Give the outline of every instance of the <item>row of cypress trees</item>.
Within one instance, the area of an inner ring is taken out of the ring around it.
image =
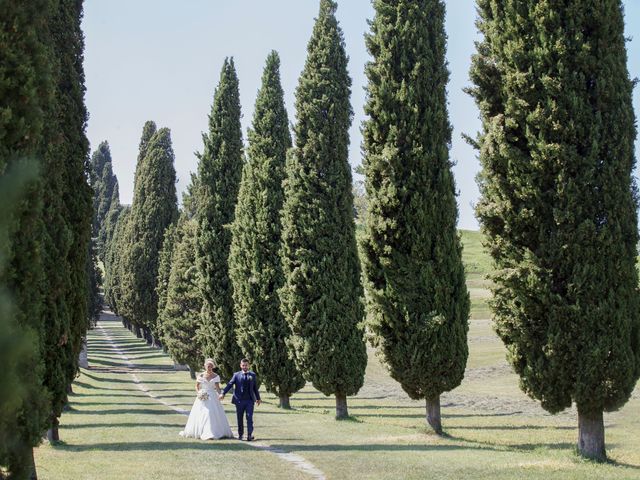
[[[625,404],[640,374],[640,333],[635,263],[637,236],[635,191],[632,183],[634,126],[620,1],[569,3],[561,7],[528,2],[478,0],[482,40],[473,61],[471,94],[478,100],[484,128],[476,142],[483,167],[478,214],[496,267],[493,309],[497,328],[526,392],[553,413],[577,403],[580,426],[578,448],[586,457],[605,458],[602,412]],[[356,252],[346,148],[352,115],[346,55],[332,0],[323,0],[308,48],[308,56],[296,94],[295,143],[289,138],[275,53],[268,59],[249,137],[248,159],[243,166],[237,82],[233,61],[226,61],[214,100],[205,145],[184,218],[166,236],[161,283],[161,330],[186,362],[198,362],[203,354],[215,356],[228,379],[241,350],[251,357],[269,389],[280,396],[283,406],[306,378],[325,394],[336,394],[338,416],[346,415],[346,398],[362,386],[365,362],[359,265]],[[427,421],[441,433],[439,396],[461,383],[466,363],[469,304],[456,225],[455,189],[448,152],[452,132],[446,108],[447,69],[445,60],[444,5],[441,0],[375,0],[375,16],[366,43],[373,60],[365,67],[369,82],[363,145],[368,209],[362,247],[367,323],[370,339],[392,375],[412,398],[426,400]]]
[[[131,207],[121,207],[115,186],[112,192],[109,210],[98,225],[98,231],[104,231],[103,259],[105,271],[105,298],[116,313],[123,316],[127,325],[136,331],[139,337],[143,336],[152,344],[159,338],[157,325],[158,311],[157,281],[160,264],[160,255],[167,228],[175,223],[178,216],[174,157],[169,128],[157,129],[155,122],[147,121],[143,128],[134,180],[134,198]]]
[[[96,299],[88,294],[96,289],[88,283],[95,277],[95,265],[90,251],[92,195],[88,180],[88,142],[85,135],[87,115],[84,103],[83,38],[80,26],[82,2],[68,0],[37,0],[32,2],[5,1],[0,10],[0,35],[3,52],[0,61],[2,100],[0,107],[0,189],[2,200],[0,220],[0,356],[3,361],[0,401],[0,467],[11,478],[36,478],[32,448],[40,442],[44,431],[49,430],[51,440],[58,440],[57,424],[78,368],[78,358]]]
[[[346,397],[357,393],[363,383],[367,357],[364,341],[364,307],[353,215],[352,179],[348,159],[348,132],[352,118],[349,78],[343,36],[335,17],[336,3],[323,0],[308,48],[308,56],[296,93],[296,144],[292,143],[279,75],[279,59],[275,52],[268,57],[249,135],[248,160],[243,163],[238,80],[232,60],[225,60],[209,119],[209,132],[203,136],[204,149],[178,224],[166,230],[156,287],[159,316],[155,331],[176,360],[196,369],[204,354],[217,359],[223,378],[230,378],[242,353],[250,358],[269,390],[280,397],[281,406],[289,406],[289,397],[309,381],[324,394],[335,394],[337,418],[348,416]],[[439,395],[461,383],[467,356],[466,336],[469,301],[464,282],[460,242],[455,229],[457,214],[453,181],[448,153],[451,131],[446,111],[444,8],[440,2],[419,6],[408,4],[393,9],[381,2],[367,43],[374,58],[367,70],[370,79],[368,112],[370,119],[365,126],[365,170],[371,205],[364,246],[371,338],[390,371],[412,398],[426,398],[429,422],[440,433]],[[150,285],[126,281],[134,275],[126,265],[107,279],[110,300],[125,317],[139,321],[127,308],[127,295],[148,297]],[[120,217],[105,264],[109,265],[128,240]],[[415,68],[412,59],[416,56],[431,59]],[[147,135],[143,134],[139,163],[143,161]]]
[[[356,394],[363,382],[366,359],[362,321],[363,311],[359,264],[356,247],[350,170],[348,162],[348,131],[351,121],[350,84],[343,38],[335,17],[335,2],[323,1],[309,46],[309,54],[297,93],[297,144],[292,147],[279,70],[279,58],[274,51],[268,58],[249,136],[248,160],[244,161],[238,81],[232,58],[225,60],[209,118],[209,131],[203,136],[204,148],[177,223],[173,185],[176,176],[167,162],[150,167],[155,125],[145,125],[136,172],[133,205],[124,211],[113,202],[107,220],[121,210],[105,249],[106,295],[114,310],[135,326],[149,328],[176,360],[196,369],[205,355],[216,358],[223,378],[229,379],[242,355],[250,357],[269,391],[279,395],[282,407],[289,407],[289,396],[303,386],[305,377],[325,394],[336,394],[337,416],[347,416],[346,396]],[[151,198],[142,186],[157,182],[171,198]],[[160,212],[158,205],[171,205],[171,212]]]

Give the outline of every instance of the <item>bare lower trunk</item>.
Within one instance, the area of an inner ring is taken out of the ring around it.
[[[336,397],[336,419],[344,419],[348,417],[347,399],[345,395],[336,394],[335,399]]]
[[[79,355],[79,367],[81,368],[88,369],[89,367],[88,360],[87,343],[85,338],[82,345],[82,349]]]
[[[145,326],[142,327],[143,337],[145,341],[146,341],[148,345],[152,345],[152,338],[151,333],[149,328]]]
[[[279,408],[286,409],[291,409],[290,402],[290,396],[285,394],[279,396]]]
[[[427,421],[437,435],[442,435],[441,415],[440,402],[440,397],[439,395],[431,399],[427,398],[426,401],[426,407]]]
[[[606,461],[605,439],[605,435],[603,419],[603,414],[600,412],[593,414],[587,414],[578,412],[578,418],[579,426],[578,451],[581,456],[599,461]]]
[[[59,433],[59,423],[57,418],[53,418],[50,429],[47,432],[47,438],[50,443],[54,442],[58,442],[60,440]]]
[[[25,445],[24,448],[21,448],[18,454],[19,456],[16,460],[17,465],[9,465],[9,469],[8,476],[5,477],[2,470],[0,470],[0,479],[18,479],[37,480],[37,475],[33,452],[33,448],[29,445]]]
[[[143,338],[142,332],[139,326],[138,325],[134,325],[133,328],[134,328],[134,332],[137,338]]]
[[[190,378],[194,380],[196,379],[196,371],[193,369],[189,367]]]

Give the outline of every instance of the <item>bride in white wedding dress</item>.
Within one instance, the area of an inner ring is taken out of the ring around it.
[[[179,434],[184,437],[197,438],[204,440],[226,438],[234,438],[231,430],[222,405],[218,397],[220,390],[219,384],[220,378],[214,371],[215,365],[213,359],[206,359],[204,364],[206,371],[197,377],[196,384],[196,388],[197,396],[194,402],[185,427]]]

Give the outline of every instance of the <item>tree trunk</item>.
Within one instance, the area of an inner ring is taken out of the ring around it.
[[[145,326],[143,328],[144,338],[146,341],[148,345],[153,345],[153,338],[150,330],[149,327]]]
[[[87,344],[86,337],[83,341],[82,345],[82,349],[79,355],[79,367],[82,368],[87,369],[89,368],[88,359]]]
[[[190,378],[194,380],[196,379],[196,371],[190,367],[189,368]]]
[[[137,324],[133,326],[134,330],[134,332],[137,338],[143,338],[142,332],[139,326]]]
[[[18,458],[15,459],[17,464],[15,465],[9,465],[9,471],[7,476],[3,475],[3,470],[0,470],[0,479],[18,479],[37,480],[37,475],[33,452],[33,448],[29,445],[22,445],[18,453]]]
[[[288,410],[291,409],[290,402],[290,396],[285,394],[279,396],[279,408]]]
[[[59,423],[57,418],[53,418],[52,422],[51,423],[51,427],[47,432],[47,438],[50,443],[57,442],[60,440],[59,433]]]
[[[442,435],[441,415],[440,402],[440,397],[439,395],[431,399],[427,398],[426,401],[426,405],[427,421],[437,435]]]
[[[345,395],[340,394],[336,394],[335,399],[336,397],[336,419],[344,419],[348,417],[347,399]]]
[[[598,461],[606,461],[605,438],[603,415],[601,411],[594,414],[578,413],[579,428],[578,451],[581,456]]]

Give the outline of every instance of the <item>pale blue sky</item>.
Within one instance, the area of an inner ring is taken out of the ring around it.
[[[233,55],[239,76],[245,141],[266,56],[273,48],[279,52],[281,59],[281,75],[290,121],[295,121],[294,94],[306,54],[306,47],[318,8],[318,0],[238,0],[228,1],[198,0],[85,0],[84,30],[86,41],[85,59],[86,101],[90,116],[87,133],[93,150],[103,139],[110,143],[115,173],[118,177],[122,204],[132,201],[133,176],[142,126],[146,120],[153,120],[161,127],[170,127],[175,151],[179,193],[188,185],[190,172],[196,170],[197,162],[194,152],[202,149],[201,133],[206,130],[213,94],[224,58]],[[478,229],[471,205],[477,201],[478,190],[474,180],[479,167],[475,152],[461,139],[462,132],[474,135],[479,128],[478,113],[474,103],[461,89],[469,84],[468,71],[477,35],[475,27],[475,2],[468,0],[447,0],[448,63],[451,74],[448,90],[450,119],[454,128],[451,157],[456,162],[455,173],[460,215],[459,226],[466,229]],[[360,143],[366,80],[363,67],[368,59],[363,36],[368,29],[367,20],[374,16],[370,0],[338,0],[337,17],[344,32],[347,52],[350,57],[349,70],[353,80],[352,97],[354,120],[351,132],[350,162],[354,166],[361,162]],[[626,10],[626,35],[634,38],[628,45],[630,76],[640,78],[640,0],[623,0]],[[640,118],[640,90],[638,86],[634,98],[636,116]],[[636,157],[640,158],[640,142],[636,141]]]

